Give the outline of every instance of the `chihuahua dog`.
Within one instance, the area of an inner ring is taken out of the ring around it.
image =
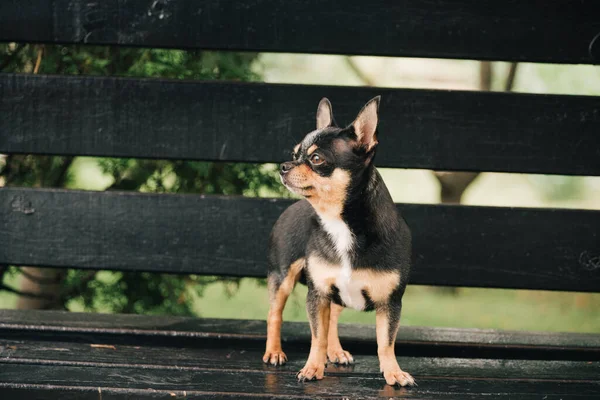
[[[376,334],[380,369],[388,385],[415,385],[411,375],[401,370],[396,359],[394,345],[399,324],[403,295],[409,278],[411,254],[411,234],[406,222],[399,214],[385,185],[373,162],[377,143],[378,110],[380,101],[379,95],[368,102],[359,113],[354,122],[346,128],[339,128],[335,122],[330,102],[325,97],[319,102],[316,118],[316,130],[309,133],[293,150],[293,160],[280,165],[281,181],[290,191],[305,198],[291,206],[280,216],[271,233],[268,261],[268,284],[270,296],[266,350],[262,361],[272,365],[283,365],[287,360],[281,346],[282,313],[287,299],[298,280],[308,285],[307,310],[312,336],[308,360],[297,376],[300,381],[323,379],[326,361],[347,365],[354,362],[352,355],[342,348],[338,335],[338,318],[344,307],[376,312]]]

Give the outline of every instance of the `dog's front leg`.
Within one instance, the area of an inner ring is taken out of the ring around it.
[[[332,302],[331,306],[328,339],[328,349],[327,351],[329,362],[345,365],[353,364],[354,360],[351,354],[343,349],[339,339],[338,328],[338,322],[339,316],[345,307],[336,304]]]
[[[304,381],[316,379],[319,380],[324,377],[324,371],[327,360],[327,344],[330,315],[330,299],[317,292],[314,287],[309,287],[306,305],[312,335],[311,340],[311,347],[308,359],[306,365],[300,371],[297,376],[299,381]]]
[[[387,384],[391,385],[410,386],[415,385],[415,381],[411,375],[401,369],[396,359],[394,346],[399,325],[401,306],[401,301],[394,303],[381,308],[378,308],[376,312],[376,331],[378,350],[378,356],[380,363],[380,371],[382,372]]]

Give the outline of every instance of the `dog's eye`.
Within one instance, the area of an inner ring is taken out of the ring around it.
[[[313,154],[310,158],[310,162],[314,165],[318,165],[322,164],[325,160],[318,154]]]

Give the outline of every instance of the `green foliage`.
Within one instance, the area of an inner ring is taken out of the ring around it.
[[[142,273],[129,273],[104,271],[94,274],[94,279],[89,279],[91,273],[81,270],[70,270],[65,280],[64,287],[77,289],[77,294],[64,299],[68,308],[109,312],[151,314],[193,315],[193,306],[196,296],[201,297],[204,292],[205,286],[216,281],[227,281],[227,278],[192,276],[180,276],[164,274]]]
[[[250,81],[259,79],[252,66],[257,54],[248,54],[153,49],[121,48],[98,46],[81,46],[0,44],[0,71],[5,72],[81,75],[100,75],[204,80],[219,79]],[[202,296],[205,285],[218,280],[225,280],[230,293],[237,287],[237,280],[228,278],[168,275],[164,274],[70,270],[65,275],[57,306],[91,311],[191,315],[194,296]],[[98,168],[114,181],[106,190],[259,196],[263,190],[273,194],[283,194],[275,167],[266,165],[238,164],[203,162],[105,158],[98,161]],[[73,161],[71,157],[9,156],[0,171],[0,177],[9,185],[44,187],[65,187],[70,181],[69,169]]]
[[[208,162],[145,160],[106,158],[99,160],[99,166],[103,173],[111,176],[115,181],[108,189],[129,190],[135,190],[147,192],[167,192],[213,194],[259,196],[261,189],[273,190],[283,195],[282,190],[278,183],[277,172],[273,166],[258,166],[251,164],[237,163],[235,164]]]
[[[68,170],[72,161],[72,157],[59,157],[43,156],[21,155],[10,155],[0,163],[0,177],[2,177],[6,185],[34,187],[58,187],[62,186],[70,181],[71,177]]]
[[[259,79],[258,75],[252,71],[252,64],[256,57],[255,53],[230,53],[153,49],[122,48],[103,46],[6,44],[0,44],[0,64],[3,72],[36,73],[74,75],[106,75],[140,77],[156,77],[176,79],[221,79],[243,81],[251,81]],[[36,71],[37,58],[41,61]]]
[[[584,184],[581,177],[568,176],[536,175],[529,175],[529,181],[543,197],[546,200],[554,200],[556,201],[572,199],[581,196],[584,188]]]

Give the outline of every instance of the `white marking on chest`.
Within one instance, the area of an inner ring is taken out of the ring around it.
[[[341,260],[341,267],[335,277],[335,285],[339,290],[339,294],[342,301],[349,307],[361,310],[365,308],[365,300],[361,290],[364,286],[364,282],[352,281],[352,267],[349,253],[352,249],[354,245],[354,236],[345,222],[340,219],[332,219],[320,217],[324,229],[328,233]]]
[[[339,256],[343,258],[344,256],[348,257],[349,250],[350,252],[354,244],[354,236],[345,222],[340,219],[330,219],[321,217],[321,223],[325,230],[329,235],[334,245]]]

